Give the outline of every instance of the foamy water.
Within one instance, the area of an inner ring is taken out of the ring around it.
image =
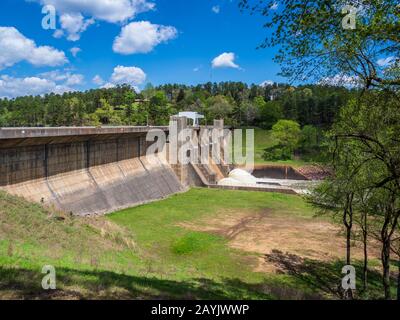
[[[257,178],[252,175],[248,172],[244,170],[240,169],[234,169],[229,173],[229,177],[223,179],[218,182],[219,185],[227,186],[248,187],[252,187],[274,189],[285,189],[292,190],[300,194],[305,194],[309,193],[314,186],[318,184],[318,181],[296,180],[284,179],[262,178]]]

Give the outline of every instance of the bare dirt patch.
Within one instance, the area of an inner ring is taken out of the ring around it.
[[[255,271],[268,272],[278,271],[279,267],[264,257],[277,250],[305,258],[323,261],[331,261],[338,258],[343,259],[345,254],[345,241],[340,227],[319,218],[305,218],[287,215],[279,215],[267,209],[260,212],[230,211],[219,212],[214,218],[209,218],[189,223],[184,223],[179,225],[190,230],[208,232],[225,237],[231,247],[249,252],[256,253]],[[356,259],[362,259],[362,243],[354,240],[352,257]],[[380,253],[373,247],[370,254],[375,257]]]

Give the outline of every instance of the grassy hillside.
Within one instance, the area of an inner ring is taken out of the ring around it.
[[[5,298],[25,296],[32,297],[47,294],[41,290],[42,269],[43,265],[52,265],[56,267],[59,288],[66,291],[56,293],[71,298],[109,296],[108,289],[113,290],[113,281],[118,281],[115,271],[122,273],[125,267],[139,260],[135,252],[135,243],[131,234],[120,227],[112,224],[103,218],[89,219],[74,218],[52,210],[45,210],[39,205],[30,203],[21,198],[16,197],[0,192],[0,297]],[[105,284],[98,282],[101,278],[106,280]],[[105,291],[100,289],[103,284],[107,287]],[[106,270],[113,270],[110,274]]]
[[[265,164],[273,164],[290,165],[296,167],[301,166],[307,163],[299,159],[288,160],[276,161],[267,161],[263,159],[264,149],[271,146],[275,143],[273,138],[271,137],[271,133],[269,130],[265,130],[260,128],[254,128],[254,159],[255,163],[260,165]],[[246,137],[243,137],[244,142]]]
[[[329,288],[335,287],[340,279],[342,263],[338,260],[330,262],[305,259],[299,264],[297,256],[275,250],[269,255],[269,259],[282,268],[283,272],[274,272],[265,268],[266,252],[252,251],[240,246],[246,241],[240,238],[241,234],[249,234],[247,229],[256,230],[263,218],[267,225],[276,224],[278,234],[285,233],[286,226],[279,228],[279,224],[289,220],[295,245],[298,241],[298,225],[308,224],[313,231],[314,212],[298,197],[271,193],[193,189],[187,193],[177,195],[162,201],[117,212],[108,216],[86,219],[67,216],[0,192],[0,298],[66,298],[70,299],[125,298],[141,299],[145,298],[222,299],[274,299],[333,298],[337,297]],[[49,292],[41,289],[41,270],[44,265],[54,265],[57,273],[57,290]],[[373,273],[370,277],[370,286],[373,291],[379,286],[380,280]],[[285,243],[289,241],[272,235],[273,244]],[[228,224],[237,220],[232,226]]]

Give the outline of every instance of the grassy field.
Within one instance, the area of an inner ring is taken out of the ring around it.
[[[280,299],[339,298],[335,289],[340,282],[342,262],[338,259],[329,261],[301,258],[293,253],[273,250],[268,254],[239,248],[243,241],[239,236],[249,228],[257,228],[261,220],[240,220],[241,229],[228,227],[229,232],[235,231],[235,235],[208,230],[208,226],[225,227],[233,219],[245,213],[253,217],[256,213],[263,219],[276,219],[270,221],[292,221],[293,244],[299,241],[296,226],[303,223],[314,229],[314,212],[302,199],[296,196],[269,193],[199,189],[193,189],[186,193],[173,196],[165,200],[125,210],[103,217],[86,219],[67,216],[0,192],[0,298],[28,298],[109,299],[124,298],[143,299],[147,298],[186,299]],[[54,265],[57,273],[57,290],[49,292],[41,290],[41,270],[44,265]],[[380,295],[380,279],[374,271],[370,273],[370,296]],[[269,261],[280,268],[280,272],[272,272],[258,269],[258,262],[265,260],[268,255]],[[327,223],[325,219],[318,218],[318,224]],[[280,240],[273,235],[272,239]]]
[[[273,165],[279,164],[280,165],[289,165],[295,167],[299,167],[308,163],[299,159],[286,160],[276,161],[267,161],[263,159],[264,149],[273,145],[274,145],[274,140],[271,136],[271,132],[270,131],[258,128],[254,128],[254,160],[256,165],[270,164]],[[245,135],[243,139],[245,142]]]

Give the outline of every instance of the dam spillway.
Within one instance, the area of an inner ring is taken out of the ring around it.
[[[0,188],[10,193],[78,215],[101,214],[163,198],[175,193],[183,191],[185,188],[171,167],[156,154],[149,157],[145,157],[147,147],[146,134],[151,128],[167,131],[169,127],[137,127],[71,128],[0,128]]]

